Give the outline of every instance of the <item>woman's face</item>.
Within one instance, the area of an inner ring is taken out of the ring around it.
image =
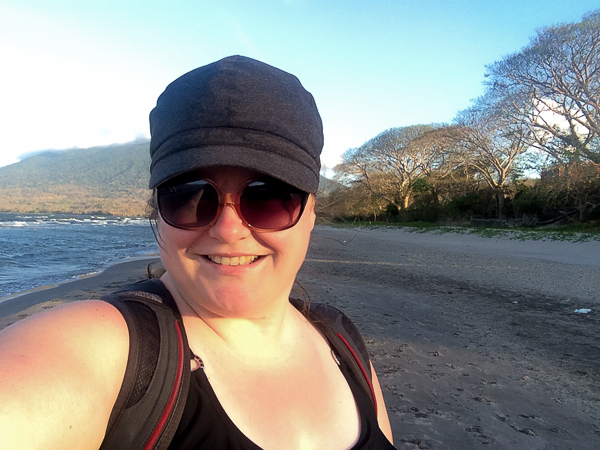
[[[311,196],[298,223],[287,230],[272,232],[254,232],[244,225],[232,206],[225,206],[215,225],[203,230],[182,230],[168,225],[159,216],[158,225],[161,258],[167,271],[166,277],[176,290],[173,294],[180,297],[198,313],[221,317],[259,318],[269,314],[272,307],[287,301],[297,273],[304,260],[315,220],[314,200]],[[262,174],[250,170],[228,167],[219,167],[201,170],[199,175],[210,179],[216,183],[222,192],[229,193],[237,192],[247,181]]]

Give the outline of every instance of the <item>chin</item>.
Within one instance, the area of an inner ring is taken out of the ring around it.
[[[206,294],[205,301],[208,300],[208,304],[204,307],[215,314],[223,317],[240,318],[250,318],[263,317],[279,303],[285,303],[288,301],[289,293],[285,293],[276,295],[272,292],[267,293],[262,289],[258,289],[244,288],[232,286],[225,286]]]

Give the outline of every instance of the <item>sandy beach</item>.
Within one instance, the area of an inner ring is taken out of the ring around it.
[[[313,301],[329,303],[342,309],[355,321],[367,340],[384,392],[398,449],[600,449],[600,241],[578,243],[510,240],[458,234],[413,233],[396,229],[362,230],[318,226],[315,230],[307,258],[297,280]],[[113,266],[100,275],[33,292],[0,302],[0,328],[34,313],[65,302],[97,297],[145,277],[148,260],[137,260]],[[579,309],[592,309],[586,314],[573,312]]]

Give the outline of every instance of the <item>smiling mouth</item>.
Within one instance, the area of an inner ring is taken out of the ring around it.
[[[256,261],[260,257],[254,255],[250,256],[246,256],[232,257],[206,255],[207,259],[216,264],[230,266],[234,266],[247,265],[251,264]]]

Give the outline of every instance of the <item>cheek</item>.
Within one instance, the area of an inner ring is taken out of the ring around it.
[[[285,258],[285,263],[290,270],[297,271],[300,267],[305,259],[310,240],[311,232],[313,228],[313,218],[309,211],[305,211],[303,216],[296,226],[288,230],[283,231],[281,235],[274,233],[277,237],[276,242],[272,242],[273,247],[277,248]]]
[[[158,237],[159,241],[159,250],[162,258],[172,258],[191,246],[196,237],[196,233],[189,231],[176,229],[165,224],[159,220],[157,224]]]

